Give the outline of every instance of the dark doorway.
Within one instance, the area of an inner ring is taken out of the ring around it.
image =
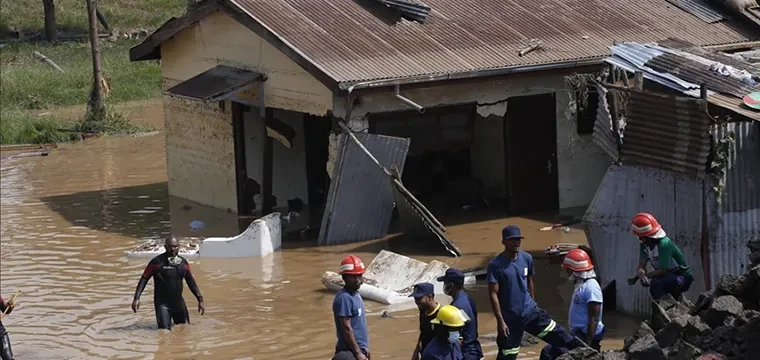
[[[321,217],[327,197],[330,181],[326,168],[329,150],[329,135],[332,128],[332,124],[329,117],[317,116],[308,114],[304,114],[304,137],[306,153],[306,166],[308,193],[309,220],[311,227],[318,227],[321,222]]]
[[[510,213],[519,214],[548,211],[558,209],[559,205],[557,166],[557,147],[556,104],[555,93],[538,95],[513,97],[508,99],[506,129],[506,141],[508,181],[507,187],[510,193]]]
[[[249,106],[232,101],[232,122],[234,146],[236,177],[237,203],[237,214],[248,214],[256,207],[252,196],[245,196],[246,192],[251,190],[247,174],[245,142],[244,113],[251,110]]]

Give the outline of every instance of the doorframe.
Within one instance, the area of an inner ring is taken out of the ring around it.
[[[244,198],[247,179],[246,151],[245,146],[245,126],[244,124],[245,112],[250,110],[250,106],[232,101],[232,127],[234,147],[237,200],[237,212],[239,216],[247,213],[247,204]]]

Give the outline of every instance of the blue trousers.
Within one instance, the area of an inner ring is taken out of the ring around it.
[[[650,278],[650,293],[654,300],[658,300],[667,294],[671,294],[676,300],[684,292],[688,291],[693,280],[693,276],[677,275],[673,273],[668,273],[668,274],[660,277]]]
[[[552,320],[548,313],[542,309],[536,308],[531,315],[521,318],[505,319],[509,328],[509,333],[507,337],[497,336],[497,345],[499,351],[496,358],[498,360],[514,360],[518,356],[524,332],[527,332],[556,347],[569,349],[570,350],[583,346],[561,326]]]
[[[541,351],[540,360],[553,360],[568,352],[570,350],[566,348],[555,347],[548,343]],[[593,337],[591,344],[588,344],[590,347],[600,352],[600,343],[603,339],[607,328],[603,328],[602,331]],[[571,335],[578,338],[582,340],[586,340],[586,334],[580,329],[575,329],[571,331]]]

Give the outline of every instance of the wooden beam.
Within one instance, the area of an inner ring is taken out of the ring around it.
[[[272,204],[271,197],[272,199],[273,171],[273,139],[267,135],[267,128],[266,124],[274,118],[273,113],[274,108],[265,108],[265,118],[262,118],[262,127],[264,135],[262,139],[262,189],[261,193],[262,197],[262,202],[261,217],[265,216],[272,212],[273,207],[277,204]],[[259,97],[263,97],[263,93],[259,93]]]

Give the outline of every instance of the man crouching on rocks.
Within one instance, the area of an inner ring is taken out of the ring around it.
[[[573,249],[568,252],[561,266],[566,269],[575,286],[569,311],[569,328],[572,335],[586,342],[589,346],[598,351],[600,350],[600,343],[604,336],[605,330],[602,320],[603,295],[601,285],[597,282],[593,264],[588,253],[581,249]],[[546,360],[555,359],[568,351],[568,349],[546,345],[542,350],[540,360]]]

